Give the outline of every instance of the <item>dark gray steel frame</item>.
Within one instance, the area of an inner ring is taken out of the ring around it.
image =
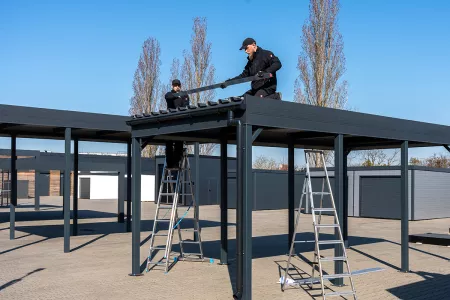
[[[136,220],[140,219],[140,180],[139,165],[141,140],[151,138],[153,143],[162,143],[166,140],[179,140],[220,143],[222,147],[230,143],[237,143],[237,201],[236,217],[237,227],[237,281],[235,299],[251,299],[251,276],[252,244],[251,228],[252,216],[252,194],[253,189],[251,177],[252,145],[283,147],[288,148],[288,182],[289,198],[288,237],[292,237],[294,218],[294,148],[326,149],[335,151],[335,201],[341,221],[342,230],[347,244],[348,232],[347,219],[348,193],[345,189],[346,184],[347,156],[351,150],[401,148],[401,203],[402,207],[401,234],[401,271],[409,272],[408,244],[408,147],[444,146],[450,144],[450,127],[446,126],[353,112],[260,98],[245,96],[243,103],[230,103],[208,107],[131,120],[127,122],[132,128],[133,150],[133,213]],[[222,162],[221,179],[221,263],[227,263],[226,190],[226,171]],[[133,224],[132,257],[132,275],[140,275],[140,230],[139,221]],[[343,269],[343,262],[335,262],[335,270],[340,273]],[[225,159],[226,151],[221,150],[221,160]],[[235,135],[228,127],[237,126]],[[336,280],[334,284],[342,284],[342,280]],[[336,249],[336,256],[342,250]]]
[[[125,123],[130,117],[93,113],[17,106],[0,104],[0,137],[11,137],[11,194],[10,217],[10,239],[15,239],[15,209],[17,205],[17,159],[16,138],[31,138],[65,140],[65,174],[70,174],[72,168],[78,171],[78,141],[87,141],[125,143],[130,143],[131,139],[130,129]],[[64,214],[64,252],[70,252],[70,176],[65,176],[63,188],[64,192],[63,200]],[[78,195],[74,192],[74,235],[77,231],[77,221]],[[72,162],[71,149],[71,140],[74,140],[74,158]],[[131,157],[128,150],[128,174],[130,174]],[[130,229],[129,223],[131,219],[129,210],[127,216],[127,229]],[[130,190],[131,179],[128,175],[128,191]],[[119,210],[119,221],[123,221],[123,216]],[[74,176],[74,188],[79,184]],[[39,199],[35,203],[37,210],[39,207]],[[130,192],[128,193],[129,204],[131,200]],[[36,175],[42,170],[36,169]],[[119,209],[123,210],[120,205]],[[126,206],[130,208],[130,204]]]

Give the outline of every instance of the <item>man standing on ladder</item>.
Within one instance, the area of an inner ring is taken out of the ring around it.
[[[236,77],[226,80],[228,81],[256,75],[262,77],[264,73],[269,73],[273,75],[267,79],[256,80],[251,82],[251,89],[245,93],[254,96],[271,98],[281,100],[279,93],[276,93],[277,81],[276,73],[282,66],[280,60],[270,51],[262,48],[256,45],[256,41],[252,38],[246,38],[243,42],[240,50],[245,50],[245,52],[248,56],[248,61],[242,73]],[[220,87],[224,88],[227,86],[226,82]]]
[[[178,96],[173,95],[181,91],[181,81],[175,78],[172,82],[172,90],[165,95],[165,99],[167,104],[167,109],[176,109],[179,107],[185,107],[189,105],[190,100],[188,95]],[[166,163],[168,168],[178,168],[180,162],[183,154],[183,141],[177,141],[173,142],[169,140],[166,144]]]

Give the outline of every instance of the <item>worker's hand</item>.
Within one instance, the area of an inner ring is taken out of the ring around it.
[[[266,72],[260,71],[257,73],[257,77],[263,77]]]

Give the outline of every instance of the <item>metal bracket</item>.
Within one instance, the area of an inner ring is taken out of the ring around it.
[[[252,142],[254,142],[263,130],[263,128],[258,128],[254,133],[253,131],[252,138]]]

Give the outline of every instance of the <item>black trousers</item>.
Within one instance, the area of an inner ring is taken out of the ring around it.
[[[167,167],[170,168],[174,168],[178,167],[182,157],[183,153],[183,143],[182,141],[178,141],[174,142],[168,141],[170,142],[166,142],[166,159]]]
[[[279,100],[278,94],[277,94],[275,89],[260,89],[258,90],[251,90],[247,91],[244,95],[246,94],[251,95],[256,97],[267,98],[277,99]]]

